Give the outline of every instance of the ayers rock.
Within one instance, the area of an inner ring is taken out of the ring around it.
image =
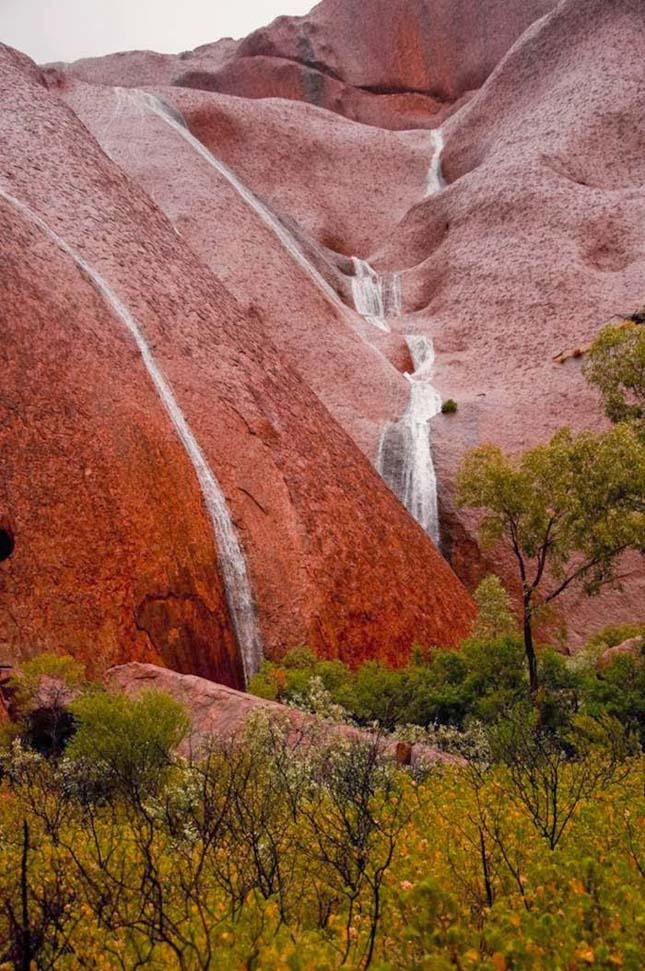
[[[469,628],[474,610],[468,594],[422,530],[404,510],[351,439],[272,342],[257,311],[240,305],[136,181],[109,159],[79,119],[25,57],[5,48],[0,59],[2,151],[0,155],[1,301],[5,352],[2,388],[2,536],[5,549],[0,573],[0,643],[12,659],[38,649],[64,648],[103,665],[113,659],[156,659],[174,668],[238,685],[257,664],[261,650],[269,657],[306,641],[322,654],[355,662],[370,656],[401,662],[413,643],[454,643]]]
[[[133,660],[160,664],[239,687],[262,655],[274,657],[301,643],[354,664],[370,656],[403,663],[413,643],[454,645],[470,628],[474,609],[466,589],[491,565],[504,575],[509,565],[487,561],[477,548],[473,518],[453,507],[455,473],[465,450],[487,440],[518,450],[548,437],[560,424],[595,428],[603,416],[574,359],[554,364],[561,350],[588,343],[603,321],[642,306],[645,274],[645,7],[637,0],[487,0],[470,0],[324,0],[307,17],[280,19],[242,41],[223,40],[179,55],[133,52],[40,68],[7,47],[0,53],[0,276],[4,366],[0,398],[0,648],[11,660],[37,650],[64,648],[104,666]],[[643,575],[627,560],[623,590],[566,606],[571,645],[609,621],[636,620],[645,598]],[[452,397],[460,404],[456,415],[438,415],[440,401]]]

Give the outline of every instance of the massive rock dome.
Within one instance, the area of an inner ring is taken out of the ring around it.
[[[0,315],[4,340],[0,412],[0,648],[10,661],[43,649],[67,649],[101,667],[132,660],[157,663],[240,687],[263,655],[275,657],[302,643],[353,664],[372,656],[403,664],[414,643],[454,645],[470,630],[474,609],[467,589],[491,564],[477,548],[474,521],[453,505],[455,471],[467,448],[489,440],[517,450],[546,438],[561,424],[591,428],[603,419],[575,359],[555,365],[559,351],[588,342],[606,319],[642,306],[645,274],[645,9],[632,0],[487,0],[474,6],[464,0],[324,0],[305,18],[282,18],[242,41],[224,40],[178,56],[135,52],[40,68],[7,47],[0,51]],[[634,620],[645,598],[642,574],[627,561],[624,589],[566,607],[571,645],[608,621]],[[440,415],[441,399],[456,398],[457,414]]]

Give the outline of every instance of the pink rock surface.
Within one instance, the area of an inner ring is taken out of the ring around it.
[[[173,77],[173,84],[188,88],[230,94],[246,98],[276,98],[304,102],[327,109],[350,119],[383,129],[402,130],[427,128],[440,123],[450,109],[450,105],[426,94],[405,91],[389,94],[378,94],[352,86],[320,70],[285,58],[259,55],[251,57],[237,57],[218,69],[212,69],[207,59],[203,65],[198,63]],[[91,77],[83,71],[82,75],[90,81]]]
[[[224,492],[247,561],[267,655],[275,656],[305,641],[322,654],[355,663],[372,655],[403,662],[413,642],[454,643],[469,629],[474,607],[456,577],[385,487],[356,446],[269,341],[257,314],[242,310],[221,282],[194,254],[151,200],[105,155],[83,125],[27,59],[4,47],[0,58],[1,118],[0,186],[27,205],[105,278],[138,322]],[[210,525],[193,470],[146,373],[134,342],[90,280],[23,212],[1,198],[3,276],[1,305],[8,350],[3,380],[2,433],[5,478],[0,511],[15,531],[15,551],[0,564],[0,638],[15,656],[46,648],[67,649],[99,665],[139,657],[240,684],[241,674]]]
[[[588,344],[602,324],[617,314],[628,314],[642,305],[645,273],[645,72],[645,7],[630,0],[569,0],[525,33],[472,100],[446,123],[443,167],[449,186],[411,211],[373,261],[385,267],[403,269],[403,298],[415,328],[434,337],[437,354],[435,383],[444,396],[458,401],[457,415],[437,417],[432,432],[447,517],[451,517],[450,488],[465,450],[489,440],[516,451],[546,439],[561,425],[596,428],[602,421],[599,399],[582,378],[581,359],[555,365],[553,358],[564,349]],[[573,645],[607,622],[633,621],[643,616],[645,581],[640,561],[626,559],[624,591],[607,591],[598,599],[572,598],[565,605]],[[456,558],[474,523],[461,514],[459,528],[467,533],[451,537]],[[491,563],[506,572],[509,564]]]
[[[389,132],[339,118],[333,113],[300,103],[275,99],[251,100],[166,87],[161,93],[165,100],[179,108],[194,134],[251,188],[278,211],[296,220],[300,229],[334,251],[366,258],[393,230],[407,212],[425,193],[431,148],[429,135],[426,131]]]
[[[604,651],[597,660],[597,667],[600,672],[612,664],[616,658],[623,656],[628,656],[637,658],[643,655],[645,643],[643,637],[635,637],[627,640]]]
[[[446,108],[465,93],[479,87],[514,41],[531,23],[553,8],[556,0],[479,0],[474,9],[470,0],[325,0],[303,17],[282,17],[241,41],[221,40],[175,56],[136,51],[79,61],[67,67],[75,77],[94,83],[137,87],[170,84],[255,98],[274,97],[305,101],[377,127],[396,129],[433,126],[444,117]]]
[[[259,314],[266,334],[372,460],[376,457],[382,424],[399,416],[407,404],[408,390],[404,378],[374,344],[378,332],[339,298],[338,289],[349,302],[349,278],[340,274],[335,263],[326,262],[326,254],[290,218],[280,229],[288,234],[296,227],[293,242],[313,265],[314,278],[306,271],[249,201],[168,124],[129,92],[67,81],[56,89],[96,136],[106,153],[144,188],[173,223],[182,238],[249,312]],[[186,118],[192,120],[191,105],[204,106],[216,116],[221,101],[226,111],[231,101],[246,106],[247,102],[162,89],[164,101],[186,111]],[[229,164],[245,151],[240,138],[229,152],[210,133],[213,155],[224,156]],[[264,200],[262,178],[281,168],[281,159],[275,158],[261,170],[253,187],[260,201]],[[344,128],[361,128],[311,108],[316,118],[321,114]],[[351,210],[351,180],[347,178],[345,197]],[[320,208],[323,213],[324,181],[319,179]],[[236,177],[243,178],[236,165],[231,166]],[[259,107],[274,108],[273,103],[263,102]],[[271,212],[280,213],[271,200]]]
[[[236,50],[236,56],[272,55],[314,66],[357,87],[386,94],[398,91],[433,93],[446,100],[454,100],[466,91],[478,87],[517,38],[532,22],[553,8],[554,0],[481,0],[474,6],[470,0],[369,0],[323,0],[305,17],[283,17],[247,37]]]
[[[107,670],[104,681],[110,690],[123,692],[130,697],[135,697],[143,690],[159,690],[168,694],[185,707],[190,720],[190,733],[181,745],[181,754],[200,754],[213,740],[226,742],[242,734],[251,717],[259,712],[266,712],[269,717],[284,719],[293,726],[293,744],[307,744],[308,731],[313,733],[308,744],[315,739],[317,744],[326,741],[330,742],[336,737],[367,740],[371,737],[365,732],[350,726],[321,721],[296,709],[250,695],[199,677],[183,675],[150,664],[130,663]],[[384,739],[381,744],[384,752],[399,761],[427,766],[439,762],[454,763],[462,760],[425,745],[404,745]]]

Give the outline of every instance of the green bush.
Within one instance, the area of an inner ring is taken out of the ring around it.
[[[638,731],[645,747],[645,657],[641,656],[619,655],[604,670],[587,674],[584,686],[585,708],[593,716],[599,716],[604,712],[616,718],[628,728]]]
[[[409,665],[396,670],[378,661],[370,661],[353,671],[339,661],[319,661],[308,649],[300,648],[286,656],[281,665],[266,661],[249,686],[252,693],[312,710],[312,689],[317,697],[324,688],[327,710],[339,705],[347,719],[364,726],[376,723],[387,731],[407,725],[428,729],[436,724],[462,730],[472,723],[492,724],[531,700],[521,635],[512,631],[516,623],[508,607],[508,597],[495,578],[488,578],[479,586],[480,614],[475,635],[463,642],[459,651],[436,648],[430,651],[415,647]],[[576,656],[569,658],[547,647],[538,650],[539,700],[541,724],[553,731],[566,731],[573,716],[579,713],[599,717],[605,713],[619,720],[629,730],[640,728],[645,739],[645,672],[642,659],[621,656],[607,671],[596,671],[595,660],[598,650],[639,632],[639,627],[619,626],[602,632],[592,652],[593,664]]]
[[[68,655],[60,655],[46,652],[35,656],[22,664],[20,672],[13,676],[10,680],[10,685],[13,692],[13,707],[19,715],[27,714],[32,708],[40,686],[42,678],[46,677],[59,682],[64,688],[73,689],[80,688],[85,682],[85,669],[82,663]]]
[[[97,784],[101,792],[119,792],[126,795],[139,794],[152,790],[163,780],[164,772],[171,763],[174,750],[187,733],[189,725],[187,716],[182,706],[166,694],[156,691],[144,691],[134,700],[122,694],[91,693],[80,698],[71,706],[77,725],[77,730],[66,751],[70,763],[80,766],[90,785]]]
[[[458,406],[456,402],[452,399],[448,399],[442,403],[441,410],[442,414],[453,414],[458,410]]]
[[[3,726],[0,738],[0,747],[6,747],[15,739],[20,739],[23,745],[49,757],[60,756],[75,728],[74,721],[67,707],[71,696],[79,692],[85,685],[85,666],[71,656],[43,653],[24,662],[20,671],[10,679],[11,702],[13,722]],[[47,690],[41,693],[44,678],[48,681]]]

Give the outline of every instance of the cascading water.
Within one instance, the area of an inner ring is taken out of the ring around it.
[[[410,398],[407,410],[399,421],[386,426],[381,437],[377,462],[378,471],[414,518],[438,545],[440,537],[439,532],[437,485],[432,455],[428,421],[441,411],[442,397],[432,384],[432,373],[434,362],[434,351],[432,340],[422,335],[408,335],[406,341],[413,363],[413,374],[405,374],[410,383]]]
[[[439,546],[440,538],[436,473],[433,461],[429,424],[430,420],[441,411],[442,397],[432,383],[435,354],[432,340],[426,336],[412,334],[405,337],[413,365],[413,372],[406,375],[410,384],[410,399],[405,413],[399,421],[387,425],[382,432],[377,460],[378,471],[412,516]],[[428,175],[426,196],[433,195],[445,187],[441,169],[441,155],[444,143],[442,129],[436,129],[430,133],[433,152]],[[381,297],[381,318],[387,317],[386,301],[382,297],[384,286],[382,278],[366,264],[362,279],[369,277],[370,292]],[[401,312],[400,274],[393,274],[392,279],[396,279],[398,316]],[[360,286],[357,282],[355,292],[355,303],[360,310],[356,294]],[[369,306],[378,306],[376,295]]]
[[[42,219],[25,204],[0,187],[0,196],[29,219],[35,225],[61,250],[67,254],[92,283],[133,337],[150,378],[197,475],[203,498],[210,517],[217,549],[229,608],[243,665],[246,682],[257,671],[262,660],[262,647],[246,563],[223,493],[175,398],[168,382],[155,360],[139,324],[101,275]]]
[[[382,330],[390,332],[388,318],[401,316],[401,300],[400,273],[394,273],[384,277],[372,268],[366,261],[352,257],[352,262],[354,269],[354,274],[351,279],[353,297],[355,309],[371,323]]]
[[[427,180],[426,193],[426,197],[436,194],[444,188],[446,184],[442,174],[441,157],[444,145],[444,139],[441,127],[430,131],[431,144],[433,152]]]
[[[124,105],[129,102],[143,111],[151,112],[160,118],[197,152],[204,161],[224,177],[238,194],[278,238],[283,246],[298,265],[304,270],[332,304],[346,317],[348,310],[336,292],[322,275],[308,260],[295,239],[280,221],[260,199],[222,162],[218,159],[192,134],[179,110],[168,106],[158,98],[139,89],[114,88],[117,99],[117,112],[123,110]]]

